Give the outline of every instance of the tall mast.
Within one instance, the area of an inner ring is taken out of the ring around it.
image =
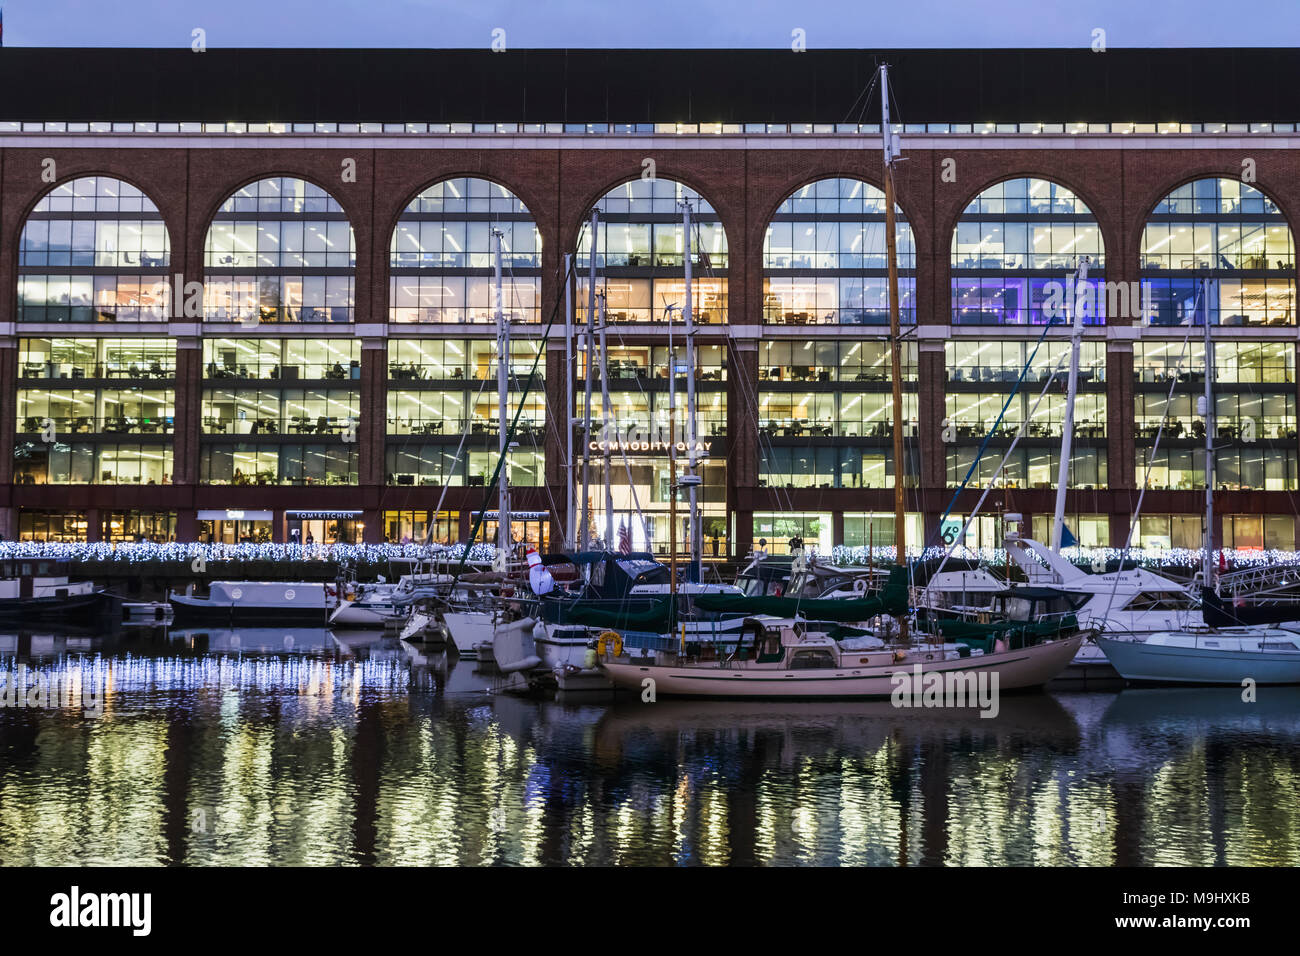
[[[688,475],[687,479],[689,499],[689,544],[692,579],[702,583],[702,538],[698,507],[698,488],[700,481],[697,471],[697,418],[695,376],[696,365],[695,332],[693,315],[692,246],[691,210],[689,199],[682,201],[684,236],[684,297],[683,314],[686,338],[687,409],[687,433]]]
[[[509,328],[503,306],[502,273],[502,255],[503,233],[495,228],[492,233],[494,252],[494,302],[497,333],[497,370],[499,454],[504,462],[508,453],[509,432],[508,395],[510,342]],[[509,508],[508,467],[503,465],[498,486],[498,561],[502,570],[508,565],[512,541]]]
[[[1205,383],[1204,393],[1205,445],[1205,536],[1203,570],[1203,584],[1207,587],[1213,587],[1214,562],[1212,555],[1214,543],[1213,524],[1214,517],[1213,496],[1216,466],[1214,449],[1215,411],[1213,390],[1215,367],[1210,322],[1209,295],[1209,279],[1203,279],[1201,293],[1204,315]]]
[[[890,334],[891,380],[893,415],[893,438],[896,560],[899,565],[906,566],[907,559],[906,548],[904,478],[906,467],[903,436],[904,422],[902,389],[901,330],[899,307],[899,286],[896,256],[896,223],[893,178],[893,168],[900,151],[897,139],[891,132],[889,114],[888,66],[883,63],[880,68],[882,115],[881,129],[882,133],[886,215],[886,232]],[[900,635],[906,641],[907,625],[905,617],[899,617]]]
[[[674,306],[667,306],[669,339],[668,365],[669,388],[668,421],[669,500],[670,538],[669,546],[670,574],[670,593],[675,595],[677,588],[677,513],[676,506],[678,489],[675,451],[676,443],[675,420],[676,388],[676,354],[672,342],[672,321],[671,316]]]
[[[1050,548],[1059,553],[1062,547],[1064,514],[1072,451],[1079,364],[1083,329],[1083,310],[1078,307],[1077,290],[1087,279],[1088,261],[1085,257],[1080,260],[1077,272],[1068,274],[1064,302],[1067,316],[1072,317],[1070,362],[1063,428],[1062,444],[1058,472],[1058,482]]]
[[[574,323],[573,304],[573,278],[572,273],[574,258],[570,253],[564,257],[565,295],[565,406],[562,411],[563,419],[567,424],[566,433],[566,456],[564,464],[566,487],[566,504],[564,534],[565,549],[574,549],[576,534],[575,484],[573,442],[574,351],[573,346]]]
[[[602,398],[602,412],[603,480],[605,496],[605,547],[612,550],[615,546],[613,531],[613,502],[611,480],[612,461],[611,456],[611,432],[612,410],[609,389],[607,347],[606,297],[603,293],[599,296],[599,320],[600,371]]]
[[[589,279],[588,288],[587,331],[584,337],[585,375],[585,393],[581,512],[581,534],[577,546],[580,550],[587,548],[591,534],[591,516],[589,504],[591,425],[592,420],[594,335],[596,319],[596,291],[598,240],[598,209],[592,208],[589,233]]]

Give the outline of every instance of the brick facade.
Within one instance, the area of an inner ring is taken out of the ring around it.
[[[772,212],[794,189],[818,179],[843,175],[881,186],[881,153],[868,141],[863,148],[745,144],[684,149],[669,137],[647,137],[639,148],[593,148],[564,144],[456,148],[383,145],[326,135],[320,142],[243,148],[152,145],[0,146],[0,530],[13,538],[18,510],[176,510],[180,538],[193,533],[197,509],[361,509],[368,539],[380,539],[382,511],[432,508],[442,489],[384,487],[385,399],[388,325],[388,244],[401,210],[420,190],[445,177],[474,176],[499,182],[520,197],[535,219],[543,239],[542,317],[544,323],[562,301],[561,267],[592,204],[613,186],[641,176],[643,159],[654,158],[658,178],[679,180],[702,194],[719,214],[728,236],[730,334],[705,326],[699,341],[728,347],[728,509],[736,517],[733,551],[746,552],[755,510],[893,511],[891,490],[795,489],[775,493],[758,482],[757,343],[761,338],[880,338],[876,327],[766,327],[762,324],[764,231]],[[329,191],[345,210],[356,232],[355,329],[279,325],[253,332],[278,337],[355,334],[362,339],[360,487],[208,487],[198,483],[202,334],[230,334],[181,320],[160,326],[19,326],[15,323],[17,246],[26,215],[52,184],[41,179],[45,159],[54,159],[58,183],[90,174],[117,176],[139,187],[157,205],[169,228],[173,268],[190,279],[203,274],[203,245],[210,218],[227,196],[246,183],[274,175],[301,177]],[[1140,238],[1146,216],[1160,198],[1182,183],[1207,176],[1240,177],[1244,158],[1255,159],[1258,185],[1293,222],[1300,209],[1300,152],[1262,137],[1194,148],[1133,145],[1123,136],[1080,137],[1068,148],[1020,136],[996,148],[984,148],[977,137],[953,137],[953,147],[911,148],[907,140],[896,180],[897,199],[916,235],[921,485],[907,502],[931,526],[950,499],[939,431],[945,405],[944,341],[950,336],[950,246],[957,217],[979,191],[1001,180],[1029,175],[1062,183],[1088,204],[1103,233],[1110,280],[1137,281]],[[178,341],[173,484],[156,487],[12,484],[18,339],[33,335],[132,335],[172,335]],[[1087,331],[1089,339],[1106,340],[1109,488],[1070,493],[1066,510],[1111,515],[1110,540],[1121,543],[1136,499],[1132,338],[1098,326]],[[557,429],[547,429],[547,487],[514,489],[514,508],[545,511],[566,501]],[[1295,515],[1291,492],[1216,492],[1217,514]],[[548,415],[565,414],[562,318],[548,345],[546,382]],[[1204,501],[1199,491],[1151,491],[1144,512],[1198,514]],[[1039,489],[1000,494],[1001,504],[1029,515],[1051,513],[1055,492]],[[443,507],[465,513],[482,505],[483,489],[452,487]],[[490,328],[402,327],[403,334],[491,337]],[[1215,332],[1296,342],[1297,330],[1290,326]],[[1035,338],[1041,329],[983,327],[964,332],[986,338]],[[648,326],[626,328],[626,341],[659,341],[659,332]],[[955,158],[956,183],[941,180],[942,163]],[[354,159],[356,181],[344,181],[340,169]],[[970,509],[979,491],[967,491],[957,509]],[[559,514],[550,534],[560,540]]]

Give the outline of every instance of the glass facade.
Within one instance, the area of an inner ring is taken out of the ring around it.
[[[1215,342],[1215,432],[1217,485],[1222,489],[1290,491],[1294,489],[1298,441],[1295,378],[1295,344],[1278,342]],[[1204,447],[1206,422],[1201,409],[1204,398],[1205,343],[1189,339],[1180,341],[1134,343],[1136,474],[1139,487],[1150,466],[1151,488],[1204,489]]]
[[[304,322],[352,322],[354,306],[353,277],[356,262],[354,232],[340,204],[323,189],[300,179],[278,177],[263,179],[242,187],[221,205],[208,230],[204,252],[205,280],[203,313],[207,321],[255,326],[261,323]]]
[[[384,512],[384,541],[392,543],[420,543],[426,541],[451,545],[460,541],[460,514],[454,511],[433,512],[425,510],[393,510]]]
[[[18,516],[18,539],[24,541],[69,542],[84,542],[88,540],[88,522],[84,512],[59,511],[21,509]]]
[[[759,342],[759,382],[791,382],[886,383],[890,382],[891,358],[888,343],[881,340],[846,341],[837,340],[771,341]],[[917,349],[916,342],[904,342],[901,359],[904,382],[917,382]]]
[[[91,175],[57,185],[38,202],[26,221],[19,241],[17,321],[28,323],[99,323],[167,321],[170,250],[167,229],[155,204],[133,185],[115,178]]]
[[[1062,284],[1081,256],[1090,260],[1089,283],[1104,278],[1104,252],[1101,232],[1089,208],[1066,187],[1043,179],[1023,178],[1001,182],[984,190],[966,207],[953,234],[951,255],[952,321],[956,324],[995,325],[1041,325],[1051,320],[1048,282]],[[1094,309],[1084,317],[1087,324],[1104,321],[1104,303],[1094,296]]]
[[[946,447],[948,485],[958,487],[970,472],[972,484],[988,484],[1014,440],[1015,447],[997,479],[1001,487],[1046,489],[1056,487],[1065,413],[1070,343],[1064,341],[1012,342],[980,339],[946,342],[945,359],[948,375],[941,435]],[[1089,341],[1081,343],[1070,477],[1070,487],[1097,488],[1106,484],[1106,344]],[[989,434],[993,437],[972,473],[980,446]]]
[[[691,188],[668,179],[633,180],[610,191],[595,205],[600,214],[596,240],[597,291],[605,294],[607,321],[640,323],[680,321],[685,292],[684,271],[685,243],[681,202],[692,204],[693,288],[694,322],[703,325],[727,322],[727,284],[728,250],[726,234],[713,207]],[[575,265],[577,278],[575,300],[579,321],[585,321],[589,306],[588,279],[592,245],[589,227],[582,230]]]
[[[504,186],[481,179],[461,178],[437,182],[423,191],[404,209],[390,243],[390,321],[404,323],[495,322],[493,297],[494,263],[493,231],[502,232],[502,309],[512,323],[540,321],[541,237],[525,204]]]
[[[15,482],[21,484],[170,484],[172,441],[175,422],[175,342],[169,339],[24,338],[19,340],[15,432]]]
[[[172,449],[170,444],[130,442],[56,440],[48,441],[20,436],[15,444],[14,484],[170,484],[172,475]]]
[[[796,191],[779,206],[767,228],[763,246],[764,292],[763,321],[791,325],[823,324],[888,325],[889,316],[885,197],[881,190],[857,179],[834,178],[815,181]],[[902,210],[895,206],[896,261],[898,265],[900,322],[915,323],[915,242]]]
[[[1209,178],[1185,184],[1162,199],[1149,216],[1141,240],[1141,282],[1148,287],[1152,306],[1150,324],[1164,326],[1204,323],[1206,306],[1195,304],[1203,281],[1209,282],[1209,321],[1214,324],[1234,326],[1295,325],[1295,256],[1292,232],[1285,218],[1273,201],[1253,186],[1236,180]]]
[[[149,494],[29,488],[42,485],[334,486],[333,499],[367,475],[386,486],[375,500],[330,502],[371,509],[372,537],[454,539],[476,499],[457,491],[437,518],[428,512],[430,488],[484,489],[497,466],[496,348],[492,336],[492,230],[504,232],[505,311],[520,328],[511,347],[509,417],[521,413],[506,473],[531,508],[549,507],[545,448],[565,445],[556,399],[581,423],[588,351],[574,342],[574,395],[547,397],[540,231],[532,213],[506,186],[466,175],[430,185],[409,201],[378,251],[376,305],[388,289],[388,329],[353,339],[355,238],[345,210],[326,190],[289,176],[262,178],[229,196],[204,232],[204,319],[217,325],[177,342],[158,323],[182,317],[169,303],[173,251],[160,209],[137,187],[109,176],[83,176],[31,195],[16,254],[10,421],[15,486],[5,528],[32,539],[166,540],[193,522],[180,487]],[[748,224],[747,264],[733,263],[720,216],[699,193],[675,180],[634,180],[604,194],[596,236],[580,227],[572,301],[584,322],[592,254],[611,327],[592,408],[591,503],[597,535],[605,536],[602,441],[613,441],[614,528],[630,523],[634,544],[667,554],[670,473],[662,444],[685,431],[686,374],[696,383],[706,537],[727,551],[754,528],[804,515],[837,545],[892,544],[892,516],[843,508],[880,508],[889,497],[840,493],[891,489],[901,462],[893,461],[883,194],[858,178],[816,180],[787,195],[769,219]],[[1161,491],[1199,492],[1204,485],[1204,347],[1192,326],[1208,321],[1214,329],[1216,485],[1225,544],[1242,548],[1293,547],[1296,523],[1287,503],[1300,481],[1300,414],[1297,410],[1293,234],[1279,206],[1258,187],[1223,177],[1191,180],[1119,224],[1143,284],[1143,323],[1126,333],[1103,324],[1124,317],[1107,294],[1094,297],[1081,357],[1069,487],[1094,493],[1072,502],[1071,530],[1082,545],[1103,545],[1131,503],[1115,475]],[[1054,332],[1038,346],[1050,286],[1087,255],[1090,281],[1105,280],[1107,261],[1095,215],[1071,189],[1044,178],[1022,177],[982,188],[936,245],[950,242],[951,308],[902,344],[907,484],[921,481],[921,448],[938,451],[927,470],[937,484],[986,483],[1015,440],[998,485],[1048,494],[1055,489],[1065,411],[1066,337]],[[1193,496],[1163,495],[1156,507],[1178,513],[1144,515],[1136,535],[1150,547],[1200,547],[1200,522]],[[687,371],[677,308],[684,303],[682,200],[692,202],[697,366]],[[928,280],[908,220],[897,210],[902,321],[917,322],[916,287]],[[260,540],[288,533],[267,523],[209,529],[223,540]],[[747,275],[746,315],[729,312],[728,279]],[[1001,527],[980,519],[971,540],[997,544]],[[1046,494],[1014,502],[1038,524]],[[676,435],[668,435],[669,378],[676,374]],[[943,363],[917,345],[947,335]],[[1107,381],[1123,369],[1132,348],[1132,381]],[[363,354],[385,383],[363,381]],[[217,510],[241,503],[204,491]],[[272,494],[263,508],[300,506]],[[609,386],[611,413],[603,411],[599,385]],[[291,331],[303,321],[339,327]],[[1209,303],[1192,307],[1208,280]],[[553,482],[571,474],[550,462]]]
[[[217,485],[266,484],[310,485],[355,483],[358,472],[358,445],[360,441],[360,342],[352,339],[209,338],[203,341],[203,389],[201,395],[200,483]]]
[[[500,430],[496,344],[494,340],[410,339],[389,342],[385,484],[401,486],[456,485],[485,486],[497,469]],[[546,360],[544,343],[534,340],[511,341],[508,377],[507,425],[515,423],[514,446],[507,458],[505,474],[511,485],[530,486],[544,484],[544,449],[547,425],[544,379]]]

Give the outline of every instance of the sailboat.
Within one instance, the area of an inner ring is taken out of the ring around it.
[[[1185,628],[1132,637],[1102,635],[1097,642],[1123,679],[1142,682],[1241,685],[1249,680],[1257,684],[1300,684],[1300,631],[1272,626],[1233,628]],[[1204,397],[1205,437],[1205,533],[1202,578],[1208,597],[1214,593],[1213,493],[1216,469],[1214,442],[1214,351],[1209,317],[1208,280],[1202,287],[1206,373]],[[1224,609],[1211,600],[1206,605],[1207,612],[1219,611],[1222,619]]]
[[[999,689],[1027,688],[1047,683],[1069,664],[1085,636],[1057,590],[1021,591],[1013,600],[1000,596],[997,621],[977,622],[954,621],[953,634],[915,645],[908,640],[908,575],[904,515],[900,325],[892,175],[901,149],[889,123],[888,69],[880,66],[891,341],[894,456],[899,465],[895,488],[896,563],[888,586],[876,596],[825,601],[773,596],[697,597],[696,604],[707,609],[749,612],[744,631],[751,638],[724,649],[669,639],[649,642],[621,639],[608,645],[599,665],[615,685],[637,690],[652,686],[656,695],[699,697],[809,699],[832,697],[865,698],[890,696],[904,679],[952,679],[996,675]],[[897,622],[897,640],[884,640],[868,627],[854,627],[851,633],[817,630],[809,624],[820,616],[863,625],[886,616]]]

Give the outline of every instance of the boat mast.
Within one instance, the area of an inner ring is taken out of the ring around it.
[[[880,74],[882,112],[881,127],[883,146],[890,334],[891,382],[893,416],[893,436],[896,562],[902,567],[907,565],[906,551],[904,479],[905,467],[903,433],[904,423],[902,390],[901,331],[899,309],[899,286],[896,256],[896,225],[893,178],[893,167],[900,151],[898,140],[891,132],[889,114],[888,66],[881,63]],[[907,640],[907,621],[905,616],[898,618],[901,639]]]
[[[669,343],[668,356],[669,394],[668,417],[669,506],[670,530],[670,594],[676,596],[677,584],[677,531],[676,527],[677,513],[676,507],[678,486],[677,482],[676,461],[675,405],[676,401],[676,355],[672,340],[672,312],[675,306],[667,306]]]
[[[1210,284],[1208,279],[1203,279],[1201,293],[1204,315],[1205,383],[1204,391],[1205,447],[1205,519],[1203,573],[1203,584],[1207,587],[1214,587],[1213,576],[1214,572],[1213,549],[1214,542],[1213,525],[1214,512],[1213,505],[1213,494],[1216,468],[1214,447],[1215,411],[1213,390],[1215,367],[1210,322],[1209,295]]]
[[[612,410],[609,389],[607,349],[606,296],[603,292],[599,297],[599,321],[600,371],[602,398],[602,416],[603,478],[605,497],[605,547],[610,550],[614,550],[613,515],[613,502],[611,480],[611,432]]]
[[[572,399],[574,394],[573,305],[572,271],[574,262],[571,253],[564,256],[565,336],[565,400],[568,405],[563,411],[564,421],[568,423],[566,434],[566,456],[564,464],[564,472],[566,476],[566,506],[564,532],[564,541],[566,549],[574,548],[575,528],[575,484],[573,444]]]
[[[598,249],[597,234],[599,213],[597,208],[593,208],[589,227],[589,277],[588,290],[587,331],[584,338],[585,374],[585,396],[581,510],[582,514],[580,539],[576,545],[580,550],[588,547],[591,531],[591,520],[589,491],[590,481],[590,454],[593,390],[593,362],[596,301],[597,255]]]
[[[509,328],[503,306],[502,273],[502,258],[503,232],[494,228],[492,233],[494,250],[494,300],[497,331],[497,369],[499,453],[503,462],[508,454],[509,436],[508,393],[510,342]],[[502,571],[507,570],[512,542],[511,537],[509,506],[509,469],[504,467],[498,485],[498,562]]]
[[[697,413],[695,380],[696,366],[695,329],[693,316],[692,243],[691,208],[689,199],[683,199],[681,203],[683,214],[684,242],[684,302],[682,311],[685,324],[686,347],[687,403],[686,437],[688,461],[688,472],[684,482],[688,485],[689,503],[689,547],[692,579],[698,583],[702,582],[702,536],[698,505],[698,488],[700,481],[697,471]]]
[[[1077,272],[1072,272],[1068,275],[1064,299],[1064,306],[1067,317],[1072,317],[1070,363],[1068,375],[1067,396],[1064,414],[1062,444],[1058,472],[1058,482],[1050,548],[1059,553],[1062,546],[1064,516],[1075,423],[1074,417],[1077,394],[1078,373],[1083,329],[1083,310],[1078,307],[1077,290],[1087,279],[1088,260],[1085,256],[1080,260]]]

